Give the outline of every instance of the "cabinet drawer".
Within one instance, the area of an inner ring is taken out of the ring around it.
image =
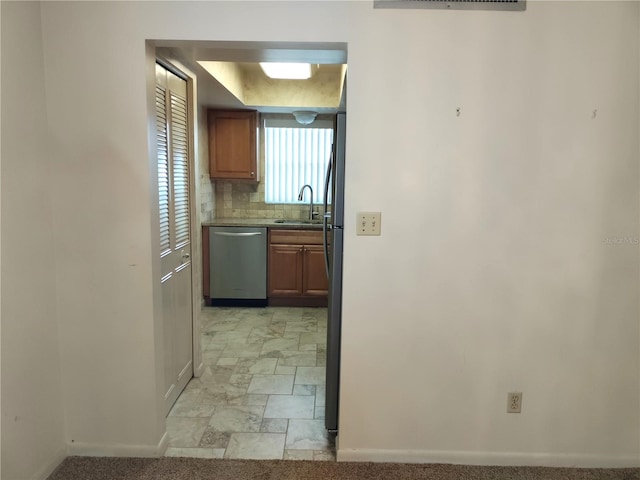
[[[320,230],[309,231],[311,230],[290,230],[270,229],[270,244],[288,244],[311,245],[322,245],[323,241],[323,232]]]

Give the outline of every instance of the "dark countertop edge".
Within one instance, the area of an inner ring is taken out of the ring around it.
[[[322,230],[322,223],[309,224],[297,223],[277,223],[272,219],[217,219],[211,222],[202,222],[201,227],[214,227],[218,226],[231,227],[260,227],[284,229],[313,230]]]

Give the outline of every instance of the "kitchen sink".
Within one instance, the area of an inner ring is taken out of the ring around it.
[[[280,219],[276,219],[273,223],[286,224],[308,225],[312,224],[314,225],[318,225],[322,224],[322,220],[292,220]]]

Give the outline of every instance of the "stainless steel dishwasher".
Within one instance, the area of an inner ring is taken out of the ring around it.
[[[251,227],[210,227],[209,233],[210,251],[210,297],[214,305],[266,305],[267,301],[267,228]]]

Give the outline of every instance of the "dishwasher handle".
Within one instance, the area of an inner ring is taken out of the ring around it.
[[[215,232],[212,234],[219,236],[241,237],[259,236],[262,235],[262,232]]]

